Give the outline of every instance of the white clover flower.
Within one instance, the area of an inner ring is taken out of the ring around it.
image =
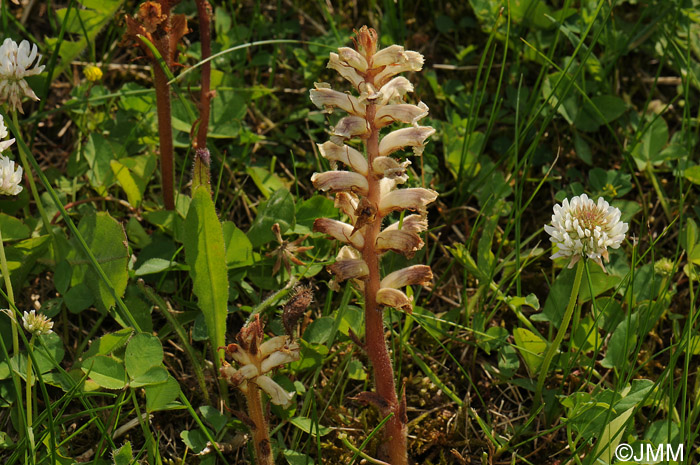
[[[545,225],[544,229],[551,236],[550,240],[559,250],[549,258],[572,257],[568,267],[572,268],[575,263],[584,256],[589,258],[605,269],[602,259],[609,262],[608,247],[617,249],[625,238],[625,234],[628,230],[628,224],[620,221],[621,213],[619,209],[611,206],[601,196],[595,204],[586,194],[573,197],[570,202],[567,198],[559,205],[555,205],[552,217],[552,225]]]
[[[15,139],[10,139],[6,141],[2,140],[8,136],[8,132],[6,127],[4,123],[4,119],[2,115],[0,115],[0,153],[4,151],[14,143]]]
[[[24,312],[22,320],[23,325],[26,330],[36,336],[52,333],[53,323],[45,314],[36,314],[35,310],[31,310],[31,312]]]
[[[15,171],[15,162],[4,156],[0,156],[0,195],[18,195],[23,189],[21,185],[23,169],[18,165]]]
[[[44,70],[44,65],[38,65],[42,57],[38,52],[37,46],[23,40],[19,45],[10,38],[6,38],[0,48],[0,103],[9,102],[10,107],[23,113],[21,102],[22,97],[26,96],[36,101],[40,100],[24,79],[27,77],[39,74]]]

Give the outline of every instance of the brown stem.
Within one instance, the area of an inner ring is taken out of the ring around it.
[[[200,115],[196,141],[196,148],[201,149],[206,148],[207,133],[210,115],[210,101],[211,97],[210,88],[211,62],[207,60],[201,67]],[[211,18],[210,13],[211,7],[206,0],[196,0],[199,20],[201,49],[201,59],[206,61],[211,55],[211,35],[210,28]]]
[[[262,405],[260,390],[255,383],[248,381],[245,392],[248,405],[248,413],[255,426],[252,429],[253,440],[256,454],[256,465],[274,465],[274,463],[269,436],[269,431],[263,410]]]
[[[387,403],[389,410],[394,415],[385,423],[384,436],[390,459],[391,465],[404,465],[408,464],[407,453],[407,429],[404,417],[405,413],[401,408],[397,395],[392,364],[384,334],[383,314],[376,301],[376,296],[380,286],[379,258],[376,249],[376,240],[381,228],[382,218],[378,213],[376,217],[365,229],[365,244],[362,250],[362,256],[369,269],[369,274],[365,284],[365,317],[366,347],[373,369],[377,392]],[[371,128],[370,136],[366,143],[368,163],[370,167],[378,155],[379,131],[373,124],[376,108],[375,104],[369,104],[366,111],[366,118]],[[371,167],[368,174],[368,199],[371,205],[378,207],[380,198],[380,189],[379,180],[372,173]]]
[[[158,122],[162,184],[164,204],[167,210],[174,210],[175,206],[174,199],[174,169],[173,156],[170,90],[167,77],[160,65],[156,63],[154,69]]]

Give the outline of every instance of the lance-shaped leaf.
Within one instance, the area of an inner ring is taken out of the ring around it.
[[[330,235],[341,242],[353,245],[355,248],[360,249],[364,246],[364,237],[360,231],[355,231],[352,225],[336,220],[325,218],[319,218],[315,220],[313,229],[315,231]]]
[[[415,233],[410,231],[397,229],[395,230],[384,230],[377,236],[376,246],[379,252],[384,252],[390,250],[402,254],[410,259],[414,256],[416,251],[423,247],[424,244],[420,237]]]
[[[315,83],[316,88],[310,91],[310,99],[318,108],[330,110],[334,108],[339,108],[353,115],[364,117],[366,109],[365,104],[361,103],[358,99],[350,94],[336,91],[329,88],[327,83]]]
[[[374,123],[377,128],[382,128],[395,122],[399,122],[409,124],[416,126],[418,121],[428,115],[429,109],[422,101],[418,105],[406,104],[397,104],[380,106],[376,113]]]
[[[384,216],[393,211],[410,210],[425,213],[427,204],[435,201],[438,196],[437,192],[429,189],[421,188],[409,188],[407,189],[394,190],[381,197],[379,205],[379,215]]]
[[[330,53],[330,59],[326,68],[334,69],[344,78],[353,84],[357,89],[364,80],[364,78],[357,71],[354,67],[345,62],[337,53]]]
[[[330,141],[325,142],[324,144],[316,144],[322,156],[330,161],[343,163],[354,171],[365,176],[368,174],[368,164],[364,155],[355,149],[344,144],[340,146]]]
[[[215,207],[207,187],[203,185],[195,190],[185,223],[184,245],[185,249],[186,261],[190,268],[190,276],[193,282],[193,291],[198,299],[198,304],[204,315],[210,341],[213,347],[220,347],[225,344],[226,318],[228,311],[227,303],[229,294],[227,266],[224,258],[226,254],[222,227],[217,216]],[[220,362],[216,356],[217,367]]]
[[[425,265],[414,265],[393,272],[383,278],[380,284],[380,288],[391,288],[398,289],[410,285],[423,285],[428,284],[432,281],[433,275],[430,267]]]
[[[379,152],[380,156],[387,156],[395,151],[408,146],[413,147],[414,155],[421,155],[425,144],[426,139],[435,133],[435,129],[428,126],[417,126],[396,130],[383,137],[379,144]]]
[[[368,182],[366,178],[360,174],[346,171],[329,171],[320,173],[314,173],[311,178],[313,185],[318,189],[324,191],[339,192],[348,191],[358,193],[362,195],[366,195],[368,190]]]

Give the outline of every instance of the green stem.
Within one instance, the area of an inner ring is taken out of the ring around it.
[[[0,265],[5,285],[9,303],[10,312],[15,303],[13,290],[6,258],[1,231],[0,232]],[[19,347],[18,326],[17,315],[15,318],[11,318],[12,339],[13,345],[13,355],[16,356],[19,352]]]
[[[31,166],[28,161],[27,154],[23,151],[27,144],[19,143],[20,139],[23,142],[21,134],[19,130],[20,127],[16,110],[12,112],[12,118],[14,125],[17,130],[13,134],[18,141],[17,145],[23,167],[30,185],[31,192],[41,216],[43,225],[47,232],[51,237],[55,246],[54,236],[48,216],[40,199],[34,178],[33,178]]]
[[[26,403],[27,407],[26,411],[27,421],[27,426],[29,430],[32,427],[33,423],[33,413],[32,390],[32,360],[28,354],[27,359],[26,386]],[[32,351],[34,342],[34,337],[33,334],[30,340],[28,351]]]
[[[554,340],[550,345],[544,357],[539,373],[535,396],[535,405],[539,404],[548,370],[552,360],[565,336],[571,319],[578,296],[584,268],[584,260],[583,258],[578,261],[574,282],[569,301],[559,328]]]

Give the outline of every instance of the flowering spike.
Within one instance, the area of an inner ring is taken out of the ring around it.
[[[405,147],[412,147],[415,155],[420,155],[428,138],[436,131],[430,126],[419,126],[418,122],[428,114],[428,108],[422,101],[415,105],[404,101],[406,94],[413,91],[413,85],[404,77],[395,75],[404,71],[420,71],[424,61],[421,54],[396,45],[377,51],[378,37],[376,31],[365,26],[356,33],[354,50],[344,47],[331,54],[328,66],[350,82],[359,93],[358,98],[331,90],[327,84],[317,85],[311,92],[311,99],[318,107],[343,109],[350,115],[341,119],[332,130],[330,141],[318,146],[322,155],[331,162],[332,169],[336,170],[338,161],[349,171],[332,171],[314,174],[311,179],[316,188],[336,192],[335,205],[349,217],[351,224],[324,218],[315,220],[314,229],[325,233],[350,246],[342,246],[334,264],[327,269],[336,276],[328,286],[338,290],[337,282],[349,279],[365,294],[365,324],[367,339],[366,350],[373,365],[377,391],[371,395],[376,401],[372,404],[386,406],[381,415],[393,414],[384,427],[391,465],[407,465],[407,422],[405,405],[398,398],[390,359],[385,342],[381,309],[388,306],[411,312],[413,302],[397,287],[427,283],[433,277],[429,267],[420,265],[407,268],[381,279],[379,256],[390,250],[411,257],[424,245],[419,234],[427,228],[426,206],[438,197],[435,191],[423,188],[396,189],[408,180],[407,168],[411,162],[397,160],[388,156]],[[416,210],[422,215],[408,215],[402,224],[391,225],[382,231],[383,218],[392,211]],[[365,146],[365,155],[344,144],[350,138],[361,138]],[[407,124],[411,126],[389,133],[380,140],[380,130],[394,123]]]

